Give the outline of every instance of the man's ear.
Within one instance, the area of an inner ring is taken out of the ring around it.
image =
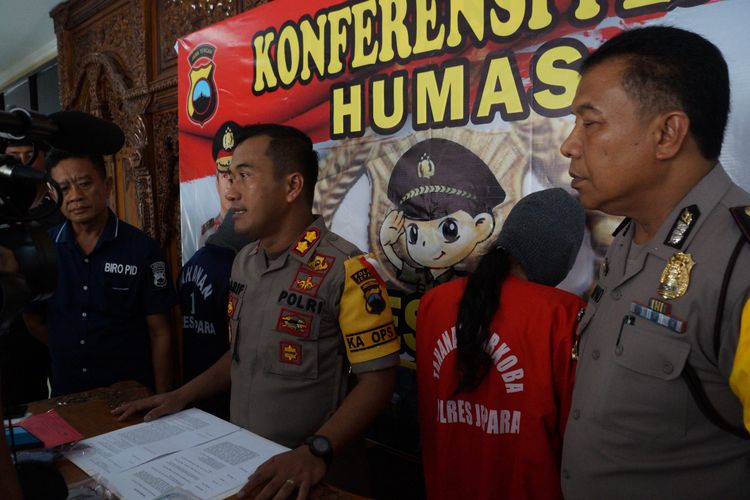
[[[494,217],[491,213],[484,212],[479,214],[474,217],[475,231],[477,235],[476,243],[479,243],[489,238],[493,231],[495,222]]]
[[[293,172],[288,174],[286,178],[287,200],[290,203],[294,202],[299,196],[301,196],[304,189],[304,179],[303,175],[299,172]]]
[[[655,154],[657,160],[669,160],[678,154],[682,148],[684,144],[689,131],[690,120],[684,112],[680,111],[672,111],[661,114],[657,117],[657,127],[656,131],[657,137]]]

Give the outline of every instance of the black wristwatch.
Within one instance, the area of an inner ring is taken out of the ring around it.
[[[333,461],[333,451],[331,443],[327,437],[320,435],[314,435],[307,437],[303,442],[308,445],[310,451],[314,456],[322,458],[328,466]]]

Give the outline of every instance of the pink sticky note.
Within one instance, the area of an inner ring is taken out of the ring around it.
[[[17,424],[19,426],[30,432],[42,441],[47,449],[71,442],[84,439],[84,436],[74,428],[58,414],[54,409],[47,412],[32,416]]]

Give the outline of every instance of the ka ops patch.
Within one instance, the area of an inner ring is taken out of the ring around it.
[[[364,255],[345,260],[345,283],[340,303],[339,322],[350,363],[361,363],[400,351],[400,340],[396,332],[385,284],[373,265]]]

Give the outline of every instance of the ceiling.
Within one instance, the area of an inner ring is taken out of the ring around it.
[[[48,13],[62,0],[0,0],[0,89],[4,89],[28,73],[54,58],[57,53],[56,39],[52,20]]]

